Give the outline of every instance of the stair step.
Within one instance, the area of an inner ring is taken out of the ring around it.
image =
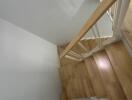
[[[96,40],[94,39],[90,39],[88,40],[84,40],[80,41],[84,44],[85,47],[86,45],[86,49],[87,47],[89,51],[96,47],[97,45]]]
[[[68,59],[64,57],[63,60],[62,58],[60,62],[61,66],[61,67],[66,66],[73,64],[76,64],[78,62],[70,59]],[[61,46],[63,47],[58,47],[58,54],[60,55],[63,51],[65,47],[66,46]]]
[[[84,98],[72,99],[73,100],[110,100],[107,98],[99,98],[99,99],[95,97],[91,97],[89,98]]]
[[[105,51],[101,51],[99,52],[95,54],[94,53],[94,58],[98,68],[103,81],[105,89],[106,89],[108,98],[111,100],[126,100],[126,98],[121,86],[114,72],[112,67],[113,67],[110,62],[108,57]]]
[[[129,54],[127,50],[123,44],[122,42],[118,42],[116,43],[115,43],[106,47],[106,51],[111,62],[113,66],[113,70],[114,69],[118,79],[119,79],[119,83],[120,82],[123,89],[125,93],[127,98],[129,99],[127,100],[132,100],[132,58]]]
[[[64,91],[65,89],[65,94],[62,95],[62,100],[132,100],[132,58],[129,54],[123,43],[119,41],[119,42],[114,43],[109,45],[105,47],[105,50],[103,50],[94,54],[88,58],[83,61],[79,62],[78,62],[68,59],[63,58],[61,61],[61,68],[59,68],[60,72],[61,82],[62,80],[62,87]],[[91,98],[89,97],[98,97],[96,98]],[[83,43],[86,45],[87,45],[87,43]],[[107,97],[108,99],[105,98]],[[77,98],[79,99],[74,99]]]
[[[90,79],[93,86],[93,87],[95,94],[96,97],[106,97],[106,94],[105,89],[103,85],[102,80],[100,76],[99,71],[93,57],[89,57],[88,59],[85,59],[85,64],[86,64]]]
[[[62,67],[58,70],[60,70],[60,74],[62,83],[62,86],[65,88],[68,98],[73,98],[90,97],[95,96],[92,86],[91,82],[90,81],[86,67],[83,61],[79,63],[74,65]]]

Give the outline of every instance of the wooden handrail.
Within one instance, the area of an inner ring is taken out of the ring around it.
[[[60,56],[60,59],[62,59],[69,51],[70,50],[77,44],[80,40],[89,30],[100,18],[102,15],[103,17],[103,15],[112,5],[116,0],[103,0],[96,9],[90,18],[85,24],[77,35],[70,43],[65,49]]]

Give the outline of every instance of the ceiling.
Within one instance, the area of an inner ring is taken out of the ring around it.
[[[1,18],[10,22],[26,30],[27,31],[31,32],[36,35],[40,36],[40,37],[49,41],[55,44],[61,44],[71,40],[72,37],[77,34],[77,33],[91,14],[95,9],[97,5],[99,0],[0,0],[0,16]]]

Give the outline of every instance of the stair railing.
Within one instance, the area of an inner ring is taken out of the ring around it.
[[[113,4],[113,2],[114,4],[116,0],[103,0],[96,9],[88,21],[87,21],[78,34],[70,43],[65,49],[60,56],[61,60],[75,45],[76,45],[80,40],[90,29],[104,14]]]
[[[112,17],[113,22],[112,20],[111,23],[112,21],[112,26],[113,30],[112,28],[113,32],[113,36],[110,38],[105,38],[102,40],[100,41],[102,41],[102,45],[100,49],[98,46],[94,48],[94,49],[89,52],[82,54],[84,58],[82,60],[89,57],[90,56],[94,54],[94,53],[99,51],[105,48],[105,46],[109,45],[110,44],[120,40],[124,40],[124,37],[121,35],[123,32],[121,28],[122,23],[123,25],[123,20],[126,14],[127,10],[128,9],[130,0],[116,0],[118,1],[114,3],[109,9],[111,9],[109,13],[111,14],[107,15],[109,14],[106,15],[111,16],[110,21]]]
[[[118,0],[116,4],[116,9],[118,9],[114,12],[116,13],[114,16],[113,30],[113,33],[114,37],[118,39],[118,38],[122,38],[120,32],[121,34],[121,29],[120,29],[123,22],[123,20],[126,14],[127,10],[128,9],[130,0]]]

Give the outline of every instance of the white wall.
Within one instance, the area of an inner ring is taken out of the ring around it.
[[[66,42],[69,42],[75,34],[76,35],[80,30],[80,29],[84,24],[96,7],[99,0],[0,0],[0,17],[18,26],[43,38],[56,44],[62,44]]]
[[[56,45],[53,44],[46,41],[42,39],[13,25],[1,19],[0,20],[0,100],[59,100],[60,90],[60,86],[58,72],[57,67],[59,67],[58,61],[57,50]]]
[[[92,13],[96,8],[99,3],[99,0],[0,0],[0,17],[18,26],[43,38],[55,44],[61,45],[70,41],[76,35],[77,35],[80,30],[87,20],[88,20]],[[111,27],[106,27],[110,25],[107,16],[99,23],[101,34],[107,36],[111,36]]]

